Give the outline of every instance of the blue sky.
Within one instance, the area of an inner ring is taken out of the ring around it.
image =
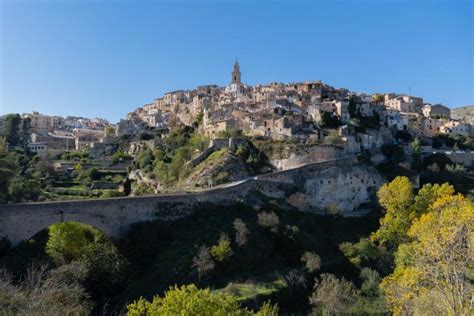
[[[278,81],[283,82],[310,80],[322,80],[330,85],[366,92],[401,92],[424,97],[427,102],[442,103],[452,107],[474,104],[473,1],[384,0],[272,1],[159,1],[63,0],[48,1],[0,0],[0,113],[38,111],[49,114],[103,117],[115,122],[137,107],[150,102],[167,91],[192,88],[204,84],[228,85],[233,62],[237,57],[240,61],[243,81],[250,84]]]

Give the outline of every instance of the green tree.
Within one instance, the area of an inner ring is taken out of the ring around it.
[[[383,246],[377,245],[371,241],[367,238],[362,238],[356,243],[345,242],[341,243],[339,247],[341,251],[349,260],[353,264],[361,270],[364,266],[376,267],[375,268],[385,274],[389,272],[391,268],[392,258],[391,254]]]
[[[320,112],[321,120],[321,127],[326,128],[335,128],[341,125],[341,122],[339,118],[335,113],[324,111],[321,110]]]
[[[410,207],[414,201],[413,187],[408,178],[398,176],[391,182],[383,185],[377,192],[378,199],[385,212],[385,216],[380,221],[380,228],[371,236],[371,240],[379,242],[384,245],[386,244],[390,247],[395,247],[402,242],[410,223],[409,219]]]
[[[421,142],[419,138],[415,138],[415,139],[411,144],[412,148],[412,152],[413,162],[414,168],[419,169],[421,166],[420,156],[421,154]]]
[[[6,141],[9,145],[10,146],[16,146],[20,144],[21,137],[20,132],[21,118],[19,114],[9,114],[5,116],[6,127],[5,128],[5,137]]]
[[[65,223],[53,224],[48,229],[49,237],[46,246],[46,252],[56,263],[61,264],[69,263],[76,260],[79,260],[86,251],[89,244],[96,242],[101,238],[101,233],[96,229],[86,224],[74,222],[63,222]]]
[[[210,252],[213,258],[218,262],[223,262],[227,260],[232,256],[233,252],[230,241],[229,237],[226,234],[222,233],[217,244],[212,246]]]
[[[105,298],[109,298],[118,293],[127,282],[128,280],[127,274],[128,262],[111,241],[101,236],[97,241],[90,243],[85,247],[84,252],[78,260],[86,266],[88,272],[84,284],[96,300]]]
[[[178,287],[176,286],[171,288],[165,293],[164,297],[155,296],[151,302],[142,298],[127,306],[127,316],[159,316],[190,315],[214,315],[219,316],[234,315],[256,315],[246,309],[242,308],[233,296],[224,294],[218,294],[208,289],[198,289],[194,284]],[[257,315],[277,315],[278,310],[276,306],[270,306],[267,302],[263,307],[261,312],[256,314]]]
[[[419,191],[415,198],[412,186],[407,177],[397,177],[391,183],[385,184],[380,188],[377,194],[380,203],[385,211],[385,215],[380,221],[380,228],[371,236],[371,240],[387,246],[391,249],[395,250],[402,243],[408,241],[408,230],[414,219],[418,218],[429,210],[428,206],[436,200],[444,196],[452,196],[454,193],[454,188],[448,184],[438,185],[440,184],[428,184],[423,186]]]
[[[128,266],[128,262],[119,252],[115,245],[98,230],[86,224],[75,222],[65,222],[52,225],[48,228],[49,236],[46,245],[46,252],[53,260],[58,265],[74,262],[79,262],[85,266],[87,270],[87,275],[84,282],[87,289],[99,300],[105,297],[110,297],[118,291],[126,282],[126,271]]]
[[[8,193],[11,199],[16,202],[32,201],[36,201],[41,195],[42,191],[39,182],[33,179],[27,180],[23,177],[17,176],[9,181]]]

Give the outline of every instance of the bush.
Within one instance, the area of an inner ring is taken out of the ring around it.
[[[273,233],[277,233],[280,224],[280,220],[277,214],[273,212],[262,212],[258,214],[258,219],[257,221],[259,225],[265,228],[270,230]]]
[[[106,191],[103,191],[103,192],[100,197],[102,198],[106,198],[119,197],[125,196],[126,195],[122,192],[121,192],[114,190],[110,190]]]
[[[247,242],[248,238],[248,236],[250,233],[246,226],[246,225],[240,218],[236,218],[233,223],[233,226],[236,232],[235,235],[235,240],[236,244],[240,247],[244,246]]]
[[[319,270],[321,265],[321,261],[320,257],[316,254],[312,252],[305,252],[301,258],[301,261],[305,264],[305,268],[306,268],[308,272],[313,273]]]
[[[405,152],[403,147],[399,145],[386,144],[382,144],[381,149],[382,153],[386,156],[389,161],[393,163],[397,163],[402,162],[405,158]]]
[[[39,182],[33,179],[29,180],[25,180],[24,178],[17,176],[11,180],[10,184],[8,188],[8,193],[11,198],[16,202],[33,201],[37,201],[40,196],[42,191]]]
[[[137,155],[136,159],[138,166],[140,169],[144,168],[148,165],[151,165],[154,159],[153,153],[148,149],[142,151]]]
[[[321,120],[321,127],[326,128],[335,128],[341,125],[341,122],[339,118],[335,113],[324,111],[321,110],[320,112]]]
[[[165,293],[164,297],[155,296],[151,302],[142,298],[127,306],[127,315],[132,316],[138,316],[147,315],[151,316],[166,315],[260,315],[276,315],[279,308],[265,304],[261,311],[255,314],[245,309],[241,308],[235,297],[225,294],[218,294],[208,289],[198,289],[194,284],[189,285],[177,286],[171,288]]]
[[[336,146],[340,146],[344,145],[344,141],[340,135],[335,131],[329,131],[329,133],[324,139],[325,144],[330,145]]]
[[[232,256],[233,252],[231,246],[229,237],[225,234],[221,234],[221,235],[217,245],[212,246],[210,251],[212,256],[215,260],[219,262],[223,262],[227,260]]]
[[[121,286],[125,284],[127,263],[124,257],[120,254],[115,246],[112,242],[102,235],[102,233],[89,225],[73,222],[65,222],[50,226],[49,231],[49,237],[46,244],[46,253],[58,264],[68,264],[72,262],[81,262],[87,267],[87,276],[85,282],[87,289],[91,291],[96,298],[112,297]]]
[[[89,296],[80,283],[84,270],[82,266],[75,264],[73,265],[66,265],[48,272],[46,265],[31,265],[28,269],[24,280],[19,284],[13,283],[13,277],[4,270],[0,270],[0,309],[2,315],[88,315],[93,307]]]
[[[344,278],[340,279],[331,274],[322,274],[320,280],[316,278],[315,280],[314,291],[310,298],[310,302],[313,307],[314,314],[333,315],[338,315],[346,313],[356,303],[357,297],[357,292],[353,284],[345,280]]]
[[[100,239],[101,234],[97,229],[85,224],[74,222],[66,222],[52,225],[48,229],[49,237],[46,246],[46,253],[58,264],[66,264],[79,259],[85,252],[87,246],[91,243],[96,242]]]

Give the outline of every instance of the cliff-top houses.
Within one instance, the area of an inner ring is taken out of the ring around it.
[[[195,118],[202,112],[204,122],[200,127],[202,132],[211,137],[215,137],[225,130],[238,129],[251,136],[262,136],[274,139],[322,139],[321,128],[328,117],[339,120],[341,124],[354,124],[355,119],[377,117],[381,125],[393,131],[406,131],[416,137],[432,137],[438,134],[458,133],[465,136],[472,135],[473,131],[469,124],[450,119],[450,109],[442,105],[425,103],[423,98],[401,94],[368,94],[352,92],[346,89],[337,89],[319,81],[313,81],[290,83],[272,83],[265,85],[250,86],[241,82],[240,65],[236,62],[233,68],[229,86],[221,87],[214,85],[200,86],[192,90],[181,90],[169,92],[153,102],[137,109],[127,115],[127,120],[135,125],[141,122],[151,127],[163,128],[168,127],[170,122],[187,125],[192,124]],[[123,122],[118,125],[127,125]]]
[[[214,138],[229,130],[241,130],[244,134],[279,140],[289,139],[322,141],[326,135],[325,128],[339,126],[338,133],[344,140],[356,142],[346,146],[360,150],[369,146],[378,146],[382,140],[389,140],[388,134],[404,130],[415,137],[432,137],[439,134],[458,134],[472,137],[474,132],[470,124],[451,119],[450,109],[440,104],[428,104],[420,97],[392,93],[382,94],[369,94],[354,92],[341,88],[335,88],[320,81],[310,81],[290,83],[273,82],[268,84],[251,86],[243,83],[239,63],[235,62],[232,70],[230,84],[225,87],[214,85],[204,85],[192,90],[178,90],[169,92],[147,104],[127,114],[126,118],[114,126],[104,119],[90,119],[78,117],[63,117],[46,115],[35,112],[23,114],[23,119],[29,121],[30,137],[30,147],[33,151],[64,150],[78,150],[88,147],[93,147],[108,140],[105,130],[112,127],[117,136],[128,134],[138,134],[147,128],[167,129],[176,125],[192,125],[198,118],[202,118],[199,128],[201,133]],[[357,126],[374,127],[374,122],[382,129],[379,136],[370,135]],[[4,134],[5,124],[4,119],[0,116],[0,135]],[[371,143],[370,139],[378,139]]]

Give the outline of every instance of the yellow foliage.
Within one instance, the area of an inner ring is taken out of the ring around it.
[[[408,236],[413,240],[409,243],[401,245],[397,253],[398,258],[406,257],[409,251],[409,260],[399,260],[393,274],[386,277],[381,284],[388,304],[395,315],[409,314],[418,315],[430,314],[447,315],[471,315],[474,311],[471,305],[470,301],[474,294],[474,288],[471,277],[474,264],[474,206],[472,202],[461,195],[449,195],[452,190],[444,188],[444,193],[428,207],[429,211],[413,222],[408,232]]]
[[[407,177],[397,177],[391,182],[382,186],[377,193],[380,205],[384,208],[386,214],[380,221],[380,228],[371,236],[371,240],[380,244],[389,246],[389,248],[396,249],[401,243],[409,241],[408,231],[413,221],[418,218],[423,214],[429,212],[429,208],[432,203],[442,197],[448,197],[454,195],[454,188],[450,185],[446,183],[441,185],[437,184],[427,184],[423,186],[415,197],[413,193],[413,187]]]

